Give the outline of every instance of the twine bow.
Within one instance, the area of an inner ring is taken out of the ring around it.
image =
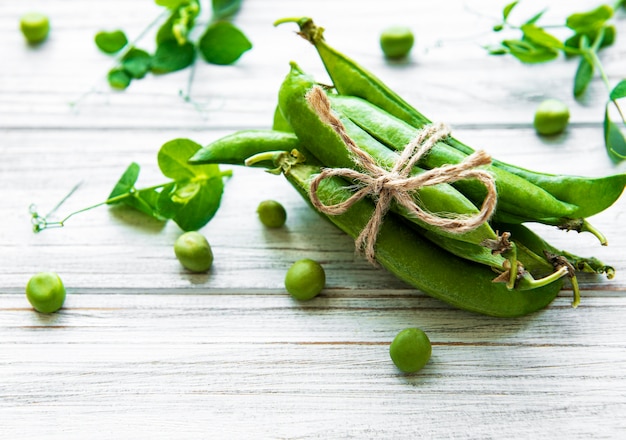
[[[390,171],[377,165],[372,157],[357,146],[347,133],[344,124],[332,113],[329,99],[320,87],[314,86],[305,98],[324,122],[331,126],[342,139],[354,157],[355,162],[360,171],[350,168],[325,168],[312,180],[309,195],[312,203],[320,212],[330,215],[338,215],[344,213],[353,205],[368,195],[375,197],[375,211],[370,219],[355,241],[356,250],[364,251],[366,259],[375,265],[375,245],[377,236],[385,215],[394,201],[405,208],[409,214],[429,224],[453,233],[464,233],[476,228],[489,219],[495,209],[497,196],[494,179],[489,172],[475,167],[491,164],[491,158],[483,151],[475,152],[459,164],[447,165],[429,170],[414,176],[410,176],[413,167],[436,143],[446,138],[449,134],[448,128],[443,124],[428,125],[406,146]],[[488,190],[479,213],[470,216],[464,215],[449,216],[435,215],[424,210],[416,203],[413,192],[423,187],[452,182],[470,178],[478,179]],[[345,201],[332,205],[324,205],[317,194],[319,186],[323,180],[334,176],[338,176],[361,183],[360,188]]]

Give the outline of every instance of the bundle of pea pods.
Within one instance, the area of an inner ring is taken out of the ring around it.
[[[409,211],[405,204],[392,201],[375,231],[373,261],[417,289],[459,308],[491,316],[508,317],[522,316],[540,310],[551,303],[567,282],[573,291],[572,306],[577,306],[580,300],[576,273],[587,272],[613,277],[615,269],[592,257],[586,258],[555,248],[524,224],[540,223],[568,230],[593,233],[603,245],[607,240],[585,219],[608,208],[620,197],[626,184],[625,173],[596,178],[539,173],[493,159],[479,167],[492,177],[497,198],[494,210],[487,219],[469,230],[451,230],[429,222]],[[242,130],[217,140],[201,149],[189,159],[192,164],[220,163],[261,167],[275,174],[282,174],[314,209],[336,226],[358,241],[375,216],[380,216],[377,196],[355,197],[355,191],[363,190],[363,183],[350,176],[331,172],[321,181],[319,176],[328,170],[347,169],[362,173],[363,167],[348,144],[352,143],[380,169],[391,169],[400,162],[403,149],[433,125],[431,121],[405,101],[375,76],[350,58],[331,47],[324,38],[322,30],[309,17],[278,20],[277,24],[294,21],[299,27],[299,35],[314,45],[333,83],[323,88],[294,62],[279,91],[279,101],[272,130]],[[446,183],[422,186],[408,193],[413,203],[426,213],[445,213],[444,220],[476,216],[482,212],[489,188],[475,178],[459,178]],[[462,164],[476,152],[450,135],[440,138],[405,171],[405,177],[419,176],[430,171]],[[330,109],[334,119],[329,122],[312,103],[311,94],[317,94]],[[348,202],[347,208],[331,214],[319,206],[337,206]]]

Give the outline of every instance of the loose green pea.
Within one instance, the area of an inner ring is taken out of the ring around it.
[[[31,277],[26,286],[26,297],[35,310],[42,313],[53,313],[57,311],[63,306],[66,296],[66,291],[61,279],[55,272],[41,272]]]
[[[35,12],[31,12],[23,15],[20,19],[20,28],[28,43],[33,44],[37,44],[42,42],[47,38],[50,28],[49,18],[43,14]]]
[[[397,59],[406,57],[410,53],[415,41],[413,33],[408,27],[398,26],[393,26],[383,30],[380,36],[380,45],[383,52],[386,57],[392,59]]]
[[[318,262],[310,259],[301,259],[294,263],[287,272],[284,281],[286,289],[293,298],[300,300],[310,300],[319,294],[325,286],[326,279],[324,270]]]
[[[416,328],[408,328],[399,332],[391,343],[389,351],[391,359],[400,370],[407,373],[412,373],[421,370],[428,362],[431,356],[432,349],[430,340],[423,330]]]
[[[260,203],[257,208],[257,213],[261,222],[267,227],[274,228],[282,227],[286,223],[287,214],[285,209],[279,202],[272,200],[265,200]]]
[[[177,258],[183,267],[193,272],[201,273],[209,270],[213,261],[213,253],[206,237],[197,231],[191,231],[184,233],[176,239],[174,246],[174,251]]]
[[[534,117],[534,126],[537,132],[542,135],[555,135],[564,131],[568,124],[570,115],[569,108],[565,103],[555,99],[547,99],[540,104],[536,110]]]

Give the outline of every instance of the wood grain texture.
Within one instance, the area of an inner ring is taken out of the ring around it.
[[[609,246],[602,248],[592,236],[533,226],[557,247],[602,259],[616,268],[617,277],[582,276],[582,306],[571,309],[571,290],[566,288],[547,309],[529,317],[501,320],[456,310],[411,288],[355,255],[352,241],[316,215],[284,179],[251,169],[233,168],[218,215],[202,230],[211,243],[216,261],[209,275],[188,274],[177,262],[171,245],[181,232],[174,223],[159,223],[127,209],[101,207],[70,219],[65,228],[31,233],[29,205],[47,213],[78,181],[82,185],[58,211],[59,216],[104,200],[118,177],[132,160],[142,165],[140,183],[148,186],[162,181],[155,159],[159,147],[171,138],[186,137],[204,144],[241,128],[269,128],[279,86],[292,59],[324,82],[329,82],[312,47],[294,34],[295,26],[272,27],[274,19],[308,14],[324,27],[331,43],[369,68],[431,118],[449,123],[456,137],[503,160],[540,171],[597,176],[626,171],[608,160],[602,141],[602,117],[606,93],[600,80],[594,81],[584,102],[575,102],[571,96],[574,62],[525,66],[510,58],[488,57],[482,47],[500,37],[489,32],[506,1],[376,2],[372,1],[246,0],[236,20],[255,45],[234,67],[198,65],[192,90],[195,107],[178,96],[187,86],[188,72],[143,79],[124,92],[110,92],[103,79],[113,60],[94,49],[93,36],[98,30],[119,27],[136,36],[160,11],[150,0],[85,2],[74,0],[0,2],[0,32],[3,67],[0,71],[0,333],[0,435],[7,439],[397,438],[402,439],[620,439],[626,430],[626,280],[625,199],[590,220],[608,236]],[[398,331],[411,325],[423,328],[433,341],[433,359],[419,375],[401,375],[388,358],[388,345]],[[44,269],[58,271],[69,290],[66,305],[59,313],[44,316],[33,311],[22,293],[29,276]],[[322,296],[299,304],[283,291],[284,272],[295,259],[311,257],[325,265],[328,283]],[[554,138],[538,138],[531,127],[534,107],[547,96],[568,102],[573,115],[567,132]],[[387,24],[408,23],[416,30],[417,45],[408,63],[389,63],[382,58],[376,38]],[[25,46],[16,24],[26,10],[41,10],[52,18],[50,41],[36,48]],[[281,201],[289,211],[286,228],[267,231],[256,219],[255,206],[266,197]],[[617,82],[626,72],[626,47],[623,40],[602,55],[610,81]],[[568,12],[593,8],[596,1],[551,2],[546,18],[556,20]],[[520,3],[520,16],[541,10],[547,3],[533,0]],[[623,11],[617,17],[618,34],[626,33]]]

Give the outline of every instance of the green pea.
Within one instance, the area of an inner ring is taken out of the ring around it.
[[[43,14],[35,12],[31,12],[23,15],[20,19],[20,28],[28,43],[32,44],[36,44],[40,43],[46,39],[49,33],[50,25],[48,17]]]
[[[385,57],[393,59],[405,58],[410,52],[414,44],[414,36],[412,32],[408,27],[398,26],[393,26],[383,30],[380,36],[380,45]]]
[[[209,270],[213,261],[213,253],[206,237],[197,231],[191,231],[184,233],[176,239],[174,246],[174,251],[177,258],[183,267],[193,272],[201,273]]]
[[[26,297],[35,310],[42,313],[53,313],[57,311],[63,306],[66,296],[66,291],[61,279],[55,272],[41,272],[31,277],[26,286]]]
[[[536,110],[534,117],[534,126],[537,132],[542,135],[555,135],[564,131],[568,124],[570,115],[569,108],[565,103],[555,99],[547,99],[540,104]]]
[[[260,203],[257,208],[257,213],[261,222],[267,227],[272,228],[276,228],[281,227],[285,224],[287,215],[285,208],[278,202],[273,200],[265,200]]]
[[[391,343],[389,351],[391,359],[400,370],[407,373],[412,373],[421,370],[428,362],[431,356],[432,349],[430,341],[425,332],[417,328],[408,328],[399,332]]]
[[[318,262],[310,259],[301,259],[294,263],[287,272],[284,281],[286,289],[293,298],[300,300],[310,300],[319,294],[325,286],[326,279],[324,270]]]

